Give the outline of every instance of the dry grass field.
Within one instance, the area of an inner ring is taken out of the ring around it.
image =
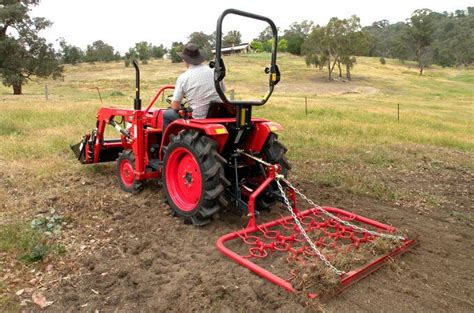
[[[10,88],[0,87],[0,311],[39,310],[32,302],[32,295],[40,293],[53,303],[47,308],[53,312],[74,311],[100,312],[127,311],[313,311],[446,311],[469,312],[474,311],[472,270],[473,264],[474,189],[474,69],[432,67],[420,78],[411,63],[388,60],[385,66],[371,58],[358,58],[352,82],[338,81],[328,82],[324,71],[306,66],[300,57],[283,55],[278,59],[283,78],[267,105],[255,109],[254,115],[280,122],[286,130],[278,135],[289,149],[288,156],[293,166],[290,178],[318,203],[339,207],[393,225],[418,236],[420,247],[326,303],[314,305],[288,294],[228,260],[213,247],[218,236],[241,227],[243,222],[236,214],[222,214],[206,228],[195,228],[184,225],[170,214],[159,182],[149,182],[142,193],[133,196],[120,192],[114,176],[115,163],[86,166],[79,165],[69,148],[95,126],[95,115],[100,106],[133,107],[134,71],[120,63],[66,65],[63,81],[37,80],[24,86],[24,96],[12,96]],[[227,89],[235,89],[236,98],[260,97],[265,91],[266,76],[263,72],[268,54],[249,54],[225,59],[228,70]],[[160,59],[141,66],[143,103],[147,103],[161,84],[172,84],[185,66]],[[48,101],[43,95],[46,83],[49,91]],[[267,218],[281,214],[278,207]],[[103,102],[99,100],[96,87],[100,90]]]

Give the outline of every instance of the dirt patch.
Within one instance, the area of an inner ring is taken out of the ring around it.
[[[282,81],[278,86],[278,92],[281,93],[306,94],[329,95],[370,95],[379,93],[379,89],[371,86],[365,86],[355,82],[350,82],[342,80],[336,80],[330,83],[326,80],[321,78],[309,81],[303,84],[301,83],[294,83]]]
[[[63,256],[37,265],[33,274],[31,268],[12,267],[5,263],[2,272],[2,283],[8,286],[9,293],[28,310],[38,309],[28,301],[34,291],[41,291],[48,301],[55,301],[48,309],[55,312],[100,310],[98,312],[135,311],[163,312],[168,311],[273,311],[286,312],[323,310],[331,312],[340,311],[443,311],[472,312],[474,286],[471,275],[474,260],[470,252],[473,248],[472,225],[461,216],[472,214],[472,174],[464,168],[450,167],[441,170],[445,178],[440,178],[440,169],[426,170],[422,175],[409,173],[393,175],[381,172],[379,178],[394,181],[396,177],[418,186],[415,190],[427,190],[450,198],[448,202],[421,211],[416,202],[404,201],[396,208],[383,201],[331,187],[317,185],[303,181],[298,186],[313,199],[318,199],[321,205],[332,205],[418,234],[421,244],[417,249],[365,279],[324,304],[312,303],[300,295],[291,294],[260,278],[220,254],[215,247],[216,240],[221,235],[243,227],[247,221],[232,211],[224,211],[209,225],[203,228],[189,227],[171,215],[159,183],[148,183],[143,192],[133,196],[119,191],[114,175],[114,164],[100,166],[91,172],[84,167],[46,179],[41,183],[48,188],[42,188],[14,183],[28,178],[28,172],[15,171],[15,178],[2,186],[6,200],[4,209],[5,221],[13,217],[13,207],[17,217],[25,218],[53,207],[70,221],[72,226],[64,230],[58,239],[65,245],[67,253]],[[281,208],[261,215],[260,220],[267,220],[286,213]],[[2,167],[2,178],[8,178],[14,172]],[[448,203],[453,204],[460,216],[453,218]],[[30,288],[17,297],[14,293],[25,288]],[[29,283],[32,277],[38,278],[33,285]]]

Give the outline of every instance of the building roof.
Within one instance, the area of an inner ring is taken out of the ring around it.
[[[249,43],[243,43],[241,44],[229,47],[223,47],[221,48],[221,52],[236,51],[247,49],[250,46]],[[215,49],[214,50],[213,48],[212,53],[215,53]]]

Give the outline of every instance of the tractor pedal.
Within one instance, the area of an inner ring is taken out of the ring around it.
[[[159,159],[150,159],[148,165],[151,168],[155,170],[159,170],[160,164],[160,163]]]

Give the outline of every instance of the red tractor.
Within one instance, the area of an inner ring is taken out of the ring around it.
[[[280,73],[276,63],[277,51],[277,30],[273,21],[266,17],[229,8],[219,18],[217,22],[215,60],[208,65],[214,69],[215,88],[221,99],[222,103],[212,103],[206,119],[193,119],[191,110],[183,105],[178,112],[181,118],[173,122],[163,131],[163,109],[152,108],[157,99],[167,90],[175,88],[169,85],[161,87],[147,107],[142,110],[140,95],[140,73],[137,63],[133,62],[136,72],[136,95],[133,109],[124,109],[105,107],[100,109],[97,115],[96,127],[90,134],[86,134],[80,143],[71,147],[80,161],[85,164],[117,161],[116,173],[120,187],[125,191],[133,193],[139,191],[145,179],[162,179],[165,193],[172,210],[186,222],[196,225],[203,225],[209,222],[212,216],[231,200],[246,214],[253,218],[258,209],[265,209],[270,207],[281,198],[274,182],[266,181],[270,170],[262,165],[262,161],[275,165],[284,176],[291,167],[284,156],[287,150],[279,141],[275,132],[283,129],[280,124],[261,118],[252,118],[252,107],[263,105],[267,102],[280,78]],[[247,101],[228,100],[220,85],[227,73],[221,54],[221,39],[223,18],[229,13],[266,22],[270,25],[273,35],[273,46],[270,65],[264,70],[269,77],[269,91],[262,99]],[[114,127],[120,134],[120,138],[107,139],[103,136],[107,125]]]
[[[96,128],[72,148],[81,163],[89,164],[117,160],[117,179],[123,190],[133,193],[139,190],[146,179],[161,179],[168,202],[174,213],[188,223],[203,225],[209,222],[214,214],[231,201],[250,218],[247,227],[222,236],[217,241],[216,246],[223,254],[257,274],[289,291],[296,291],[290,282],[305,273],[297,268],[309,262],[321,262],[339,277],[338,293],[379,268],[386,262],[409,251],[418,244],[417,240],[394,234],[396,228],[337,208],[321,207],[305,196],[285,178],[290,166],[285,157],[286,149],[279,141],[275,132],[283,129],[279,124],[265,119],[251,117],[253,106],[265,105],[281,77],[276,63],[277,49],[277,30],[273,21],[265,17],[232,9],[223,12],[217,23],[215,61],[209,64],[214,70],[215,89],[223,102],[211,104],[207,119],[193,119],[191,110],[183,104],[179,111],[180,119],[173,122],[163,131],[163,109],[152,109],[153,105],[165,90],[175,88],[171,86],[162,86],[145,110],[141,108],[138,64],[134,62],[136,73],[136,96],[133,109],[102,108],[98,111]],[[221,54],[222,21],[229,13],[268,22],[274,35],[270,66],[264,69],[269,76],[269,92],[260,100],[234,101],[227,98],[220,86],[227,72]],[[378,238],[399,242],[391,251],[365,264],[345,272],[335,267],[333,261],[349,251],[374,242]],[[290,266],[290,278],[284,278],[254,261],[267,257],[279,257],[298,267]],[[258,210],[270,208],[277,201],[282,202],[291,215],[257,225],[256,218]],[[114,127],[120,134],[120,138],[106,140],[104,133],[106,125]],[[302,212],[297,208],[297,196],[313,207]],[[248,249],[233,250],[225,245],[231,240]],[[308,293],[311,298],[316,293]]]

